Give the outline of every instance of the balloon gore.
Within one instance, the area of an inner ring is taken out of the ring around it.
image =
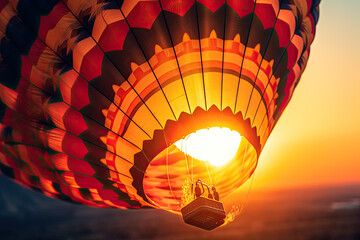
[[[248,180],[256,169],[259,156],[273,128],[290,100],[307,63],[319,12],[319,0],[284,0],[264,1],[242,0],[169,0],[149,1],[127,0],[122,1],[102,0],[95,1],[75,0],[53,1],[43,0],[33,1],[1,1],[0,8],[0,57],[0,172],[19,183],[41,192],[50,197],[97,207],[133,208],[152,207],[163,209],[180,214],[184,183],[189,179],[201,179],[215,186],[220,198],[224,198]]]

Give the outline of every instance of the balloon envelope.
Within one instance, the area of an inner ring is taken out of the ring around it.
[[[221,197],[225,197],[245,182],[254,172],[261,152],[274,126],[287,105],[306,65],[318,18],[319,0],[177,0],[144,1],[130,0],[67,0],[7,1],[0,2],[0,54],[0,88],[1,108],[0,171],[19,183],[39,191],[51,197],[98,207],[137,208],[151,206],[179,213],[183,191],[183,185],[187,178],[200,178],[216,186]],[[240,134],[241,140],[232,159],[220,167],[192,158],[174,144],[200,129],[227,128]]]

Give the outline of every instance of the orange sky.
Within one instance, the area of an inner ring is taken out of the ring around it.
[[[309,62],[300,82],[289,104],[273,131],[261,155],[252,188],[252,190],[266,188],[270,189],[314,185],[323,185],[349,183],[360,183],[360,62],[360,33],[357,26],[360,22],[360,16],[358,12],[360,8],[360,1],[356,0],[339,1],[335,0],[322,0],[320,7],[320,18],[317,28],[317,33],[311,51]]]

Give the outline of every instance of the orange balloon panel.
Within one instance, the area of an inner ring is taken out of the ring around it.
[[[150,206],[178,212],[181,206],[182,188],[189,175],[215,184],[222,199],[243,184],[254,172],[261,152],[273,128],[289,101],[306,65],[318,18],[318,0],[255,1],[251,0],[197,0],[121,1],[109,0],[87,1],[78,0],[52,1],[43,0],[33,1],[19,0],[15,1],[1,1],[0,6],[0,120],[0,171],[21,184],[42,192],[51,197],[98,207],[137,208]],[[197,130],[212,127],[226,127],[239,133],[243,139],[233,158],[226,164],[219,167],[194,159],[189,174],[188,157],[173,144]]]

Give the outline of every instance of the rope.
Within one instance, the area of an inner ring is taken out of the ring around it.
[[[244,207],[246,204],[248,200],[249,195],[253,182],[255,173],[254,173],[251,178],[251,182],[249,188],[247,192],[245,201],[244,202],[241,207],[239,215],[240,213],[241,215],[242,210],[243,212]]]
[[[168,159],[168,156],[169,146],[165,132],[164,133],[164,138],[166,142],[166,169],[167,175],[168,185],[170,189],[172,195],[175,201],[178,202],[178,200],[175,196],[172,189],[170,182],[169,175]]]
[[[184,153],[184,156],[186,164],[188,175],[189,177],[190,175],[190,171],[188,161],[186,152],[182,152]],[[184,140],[181,140],[181,151],[183,151],[183,144]]]
[[[208,174],[211,184],[212,185],[214,185],[212,180],[211,175],[209,171],[207,161],[205,161],[205,163]]]
[[[243,157],[242,163],[242,167],[241,172],[243,171],[244,167],[245,157],[247,153],[248,148],[248,144],[249,144],[247,141],[246,146]]]
[[[248,200],[248,195],[249,197],[250,190],[252,186],[254,177],[254,173],[251,177],[251,180],[249,188],[246,194],[245,200],[241,205],[241,207],[239,211],[239,214],[241,214]],[[246,146],[243,158],[242,167],[242,171],[240,172],[242,172],[244,167],[245,157],[247,153],[248,149],[248,144],[250,143],[247,143]]]
[[[191,160],[191,177],[190,175],[191,179],[191,182],[193,182],[193,158],[190,154],[189,156]],[[189,136],[189,135],[184,139],[185,143],[185,153],[187,156],[187,140]],[[186,159],[187,161],[187,158]]]

